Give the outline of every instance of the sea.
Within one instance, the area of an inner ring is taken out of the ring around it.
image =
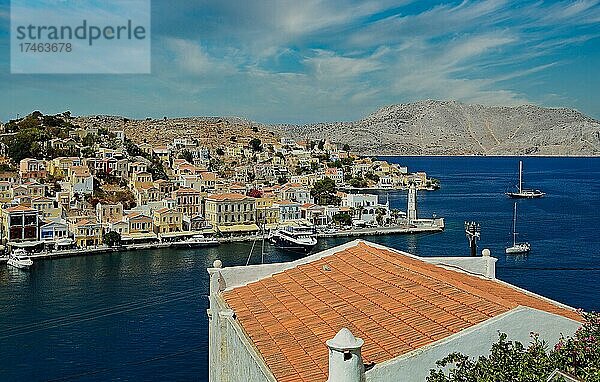
[[[4,267],[0,268],[0,381],[205,381],[208,377],[208,318],[208,276],[206,269],[218,258],[227,266],[296,260],[299,255],[280,251],[266,242],[261,256],[262,242],[228,244],[206,249],[164,249],[86,256],[36,262],[30,272]],[[600,218],[600,158],[497,157],[387,157],[389,161],[407,166],[410,171],[426,171],[429,176],[440,180],[441,188],[436,191],[423,191],[418,193],[418,213],[420,217],[445,217],[446,227],[444,233],[364,237],[369,240],[421,256],[469,256],[469,249],[464,230],[465,221],[477,221],[482,229],[477,251],[488,248],[497,260],[497,278],[577,308],[600,310]],[[525,185],[548,193],[543,199],[517,200],[517,223],[518,239],[532,244],[529,255],[506,255],[503,250],[511,243],[514,201],[503,195],[518,183],[518,161],[523,160]],[[406,209],[406,192],[379,192],[382,202],[388,200],[393,208]],[[317,250],[329,248],[353,239],[320,239]]]

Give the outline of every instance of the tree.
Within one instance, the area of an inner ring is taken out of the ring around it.
[[[352,178],[347,182],[351,187],[358,188],[364,188],[368,187],[368,185],[367,181],[361,178]]]
[[[380,207],[379,206],[376,210],[376,220],[377,222],[380,226],[384,224],[384,218],[386,214],[386,210],[384,208]]]
[[[352,220],[351,216],[347,213],[343,212],[344,213],[338,213],[332,216],[332,218],[333,222],[341,226],[349,226],[352,224]]]
[[[216,154],[219,156],[223,156],[225,154],[223,149],[219,147],[219,148],[216,149]]]
[[[325,177],[325,178],[314,183],[313,188],[311,191],[311,195],[314,197],[318,204],[323,205],[340,205],[341,199],[336,194],[336,186],[334,181],[330,177]]]
[[[379,180],[380,179],[379,176],[371,172],[369,172],[364,175],[365,178],[374,182],[377,183]]]
[[[438,369],[431,369],[427,382],[499,381],[546,381],[553,370],[558,369],[586,381],[600,382],[600,315],[596,313],[588,313],[580,312],[584,320],[582,326],[574,333],[573,337],[566,338],[562,335],[559,342],[549,351],[545,342],[540,341],[537,334],[531,333],[531,344],[527,347],[517,341],[507,341],[506,333],[500,333],[498,342],[493,344],[489,356],[482,356],[474,360],[465,355],[458,353],[452,353],[443,359],[436,362]]]
[[[19,163],[23,158],[32,158],[43,159],[47,153],[46,149],[48,141],[53,137],[44,129],[36,127],[21,128],[21,125],[15,135],[6,137],[3,141],[7,147],[7,154],[15,163]]]
[[[114,231],[110,231],[104,235],[103,240],[104,244],[108,245],[109,247],[120,246],[121,244],[121,237],[120,233]]]
[[[178,157],[179,159],[183,159],[190,163],[192,163],[194,162],[192,153],[189,150],[185,149],[181,151]]]
[[[326,143],[322,140],[321,139],[318,143],[318,148],[319,150],[323,150],[324,148],[324,144]]]
[[[343,147],[343,151],[347,152],[348,153],[350,152],[350,148],[349,144],[344,144]]]
[[[257,138],[252,138],[254,139],[250,140],[249,144],[252,150],[256,152],[260,152],[264,150],[263,149],[261,140]]]

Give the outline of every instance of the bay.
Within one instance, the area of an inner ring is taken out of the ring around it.
[[[217,257],[226,266],[246,264],[253,243],[235,243],[207,249],[138,251],[37,262],[30,272],[0,267],[0,381],[101,381],[112,380],[129,381],[156,380],[205,381],[208,375],[207,355],[208,349],[207,309],[208,277],[206,270]],[[497,261],[497,277],[508,282],[572,306],[592,310],[600,310],[600,239],[597,231],[600,206],[600,158],[426,157],[388,157],[389,161],[408,166],[411,171],[425,170],[429,176],[440,179],[442,188],[434,192],[420,192],[418,196],[419,216],[426,217],[435,214],[446,218],[446,231],[439,234],[376,236],[365,239],[423,256],[468,256],[468,245],[463,226],[465,221],[476,220],[482,225],[482,236],[478,249],[489,248]],[[531,242],[532,250],[528,256],[506,256],[503,251],[511,239],[513,202],[503,194],[517,183],[519,159],[524,160],[524,180],[527,186],[545,191],[548,195],[541,199],[518,201],[518,223],[519,239]],[[264,262],[293,261],[298,255],[280,251],[266,243]],[[406,194],[402,192],[379,193],[383,199],[389,198],[392,207],[406,210]],[[317,250],[329,248],[352,239],[321,239]],[[251,260],[253,264],[261,262],[260,245],[257,241]]]

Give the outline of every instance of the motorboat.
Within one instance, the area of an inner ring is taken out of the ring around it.
[[[529,243],[525,242],[517,243],[516,238],[518,234],[516,231],[517,206],[516,201],[514,204],[513,228],[513,245],[505,250],[506,254],[522,254],[530,252],[531,247]]]
[[[172,243],[172,247],[179,248],[190,248],[203,247],[216,246],[220,244],[219,240],[212,238],[208,238],[203,235],[195,235],[185,240],[174,242]]]
[[[23,269],[29,269],[33,264],[33,262],[24,249],[16,249],[8,256],[7,264],[16,268]]]
[[[522,186],[522,161],[519,161],[519,177],[518,192],[508,192],[505,194],[511,198],[538,198],[542,197],[547,194],[539,190],[535,189],[524,189]]]
[[[285,226],[285,227],[277,229],[271,232],[269,239],[273,243],[280,248],[295,251],[300,251],[309,252],[317,243],[317,236],[314,227],[310,226]]]

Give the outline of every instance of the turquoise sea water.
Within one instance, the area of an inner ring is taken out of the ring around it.
[[[252,243],[240,243],[200,250],[162,250],[131,252],[37,262],[30,272],[0,268],[0,381],[104,381],[108,380],[135,381],[157,380],[202,381],[207,379],[207,309],[208,276],[205,269],[218,257],[227,266],[245,264]],[[476,220],[482,224],[481,248],[490,248],[497,260],[497,276],[501,279],[573,306],[591,310],[600,310],[600,245],[598,215],[600,208],[600,160],[580,158],[524,158],[525,183],[548,193],[544,199],[518,201],[520,239],[531,242],[532,250],[528,256],[506,256],[503,251],[511,239],[513,202],[502,194],[517,182],[518,158],[459,157],[458,158],[387,158],[408,166],[411,171],[423,170],[442,181],[440,191],[419,193],[419,214],[426,217],[435,214],[446,218],[447,230],[440,234],[374,237],[367,239],[424,256],[468,256],[468,246],[463,231],[464,220]],[[294,260],[297,255],[278,251],[267,244],[265,258],[267,262]],[[387,196],[393,207],[405,209],[406,197],[404,193],[391,193]],[[320,240],[319,250],[345,242],[350,239]],[[251,263],[260,262],[260,254],[258,242]]]

